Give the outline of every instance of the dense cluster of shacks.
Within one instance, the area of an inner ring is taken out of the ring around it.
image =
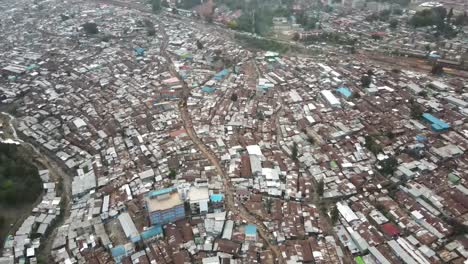
[[[40,244],[48,243],[55,263],[275,263],[274,254],[257,234],[258,227],[225,209],[224,194],[232,191],[237,203],[263,222],[287,263],[341,263],[352,256],[359,263],[463,263],[468,256],[468,241],[462,223],[467,222],[468,129],[464,121],[468,111],[467,82],[454,77],[438,78],[414,71],[379,67],[368,71],[367,62],[345,57],[317,56],[313,58],[282,56],[273,52],[249,52],[214,30],[201,30],[189,22],[111,5],[53,1],[44,6],[29,3],[23,7],[15,0],[16,9],[3,2],[1,29],[5,36],[1,55],[3,79],[0,85],[4,101],[21,100],[16,112],[18,132],[60,164],[71,177],[70,204],[61,206],[64,212],[61,216],[55,183],[48,183],[48,171],[41,171],[46,195],[16,233],[7,241],[0,263],[35,263]],[[183,86],[180,79],[172,74],[169,63],[160,50],[166,44],[175,68],[191,90],[187,105],[195,132],[202,141],[219,159],[234,188],[226,191],[222,178],[208,159],[200,153],[183,126],[179,109]],[[87,37],[79,27],[90,20],[98,25],[101,34]],[[392,174],[383,174],[383,166],[391,159],[396,159]],[[369,75],[371,82],[368,87],[361,87],[361,75]],[[370,152],[369,137],[380,151]],[[333,224],[330,219],[335,207],[339,215]],[[175,207],[185,215],[182,219],[175,215]],[[157,30],[155,35],[148,34],[148,26]],[[323,193],[317,188],[323,182]],[[60,215],[63,221],[53,221]]]
[[[343,13],[338,10],[330,14],[324,12],[321,16],[321,20],[320,25],[322,29],[303,34],[317,34],[321,32],[335,32],[346,33],[349,38],[354,38],[358,39],[358,44],[361,49],[368,51],[420,58],[430,58],[448,66],[458,67],[462,67],[468,63],[468,43],[465,38],[468,34],[468,26],[460,26],[455,30],[459,32],[456,37],[450,38],[442,38],[436,42],[434,37],[436,30],[432,27],[415,28],[408,23],[416,10],[406,9],[404,13],[400,15],[393,14],[387,21],[368,21],[367,18],[373,14],[387,10],[399,9],[403,8],[399,6],[392,7],[385,3],[378,3],[384,6],[375,10],[365,8],[362,10],[356,9]],[[397,28],[391,28],[390,23],[395,18],[398,22]],[[454,9],[456,15],[464,12],[460,9]]]
[[[41,239],[44,239],[56,221],[58,217],[61,217],[61,212],[60,208],[61,198],[57,195],[56,184],[50,177],[48,170],[40,170],[39,174],[43,183],[44,193],[40,202],[33,209],[31,215],[27,217],[15,233],[9,236],[5,239],[2,251],[2,257],[0,259],[6,263],[12,263],[16,257],[18,259],[34,258],[36,252],[41,245]]]
[[[328,1],[328,5],[333,6],[333,12],[327,12],[322,8],[317,7],[313,1],[295,1],[293,8],[294,12],[302,13],[317,22],[314,28],[309,30],[297,23],[297,18],[293,16],[289,17],[274,17],[272,21],[272,32],[292,36],[297,32],[310,48],[322,49],[324,44],[332,46],[338,44],[346,47],[344,39],[357,39],[355,46],[365,51],[421,58],[430,58],[438,61],[443,65],[460,68],[468,68],[468,26],[459,26],[454,30],[459,32],[455,38],[435,38],[436,32],[435,27],[414,28],[408,22],[416,11],[422,10],[417,1],[409,8],[383,1],[342,0],[344,1]],[[227,23],[238,18],[242,12],[226,9],[221,6],[217,11],[217,20],[223,23]],[[453,7],[454,16],[468,11],[466,5],[459,4],[455,5],[450,1],[441,1],[437,5],[443,6],[448,10]],[[374,20],[370,21],[367,18],[383,11],[403,10],[403,14],[392,14],[389,19],[381,20],[378,14]],[[321,38],[317,37],[315,42],[305,40],[328,33],[339,35],[341,40],[334,43],[325,37]],[[396,28],[390,27],[390,22],[395,19],[398,23]]]

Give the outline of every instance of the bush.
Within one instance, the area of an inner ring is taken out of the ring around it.
[[[84,30],[86,33],[91,35],[92,34],[98,34],[99,32],[98,28],[96,23],[90,22],[88,22],[82,25],[82,26]]]
[[[370,136],[365,136],[365,147],[375,155],[376,155],[382,151],[382,147],[378,144],[375,141],[374,137]]]
[[[390,19],[389,26],[391,29],[396,29],[398,25],[398,20],[394,19],[392,19],[391,21]]]
[[[279,42],[274,41],[270,40],[252,37],[236,34],[235,37],[237,39],[244,43],[247,47],[256,49],[260,49],[268,51],[285,52],[288,50],[288,46],[285,45]]]

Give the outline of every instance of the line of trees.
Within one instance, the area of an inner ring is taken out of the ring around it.
[[[419,27],[436,26],[436,36],[442,35],[448,38],[456,37],[458,31],[455,27],[460,26],[468,25],[468,16],[466,12],[465,13],[454,16],[453,9],[448,10],[443,7],[435,7],[437,8],[427,9],[416,12],[410,20],[410,24],[415,27]]]

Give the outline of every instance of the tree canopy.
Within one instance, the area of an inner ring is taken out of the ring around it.
[[[161,0],[151,0],[152,11],[155,12],[157,12],[161,10]]]
[[[84,30],[86,33],[91,35],[92,34],[98,34],[99,32],[98,28],[96,23],[90,22],[88,22],[82,25],[82,26]]]
[[[445,19],[447,15],[447,11],[445,8],[441,7],[437,7],[437,8],[430,9],[426,9],[416,12],[410,20],[410,24],[416,27],[421,27],[437,25],[439,26],[443,24]]]
[[[39,176],[37,168],[33,165],[31,160],[25,154],[26,151],[23,147],[11,144],[6,144],[0,143],[0,204],[7,206],[12,206],[21,204],[34,202],[39,195],[42,189],[42,182]]]
[[[382,174],[392,176],[395,171],[398,165],[398,162],[396,158],[394,157],[389,157],[389,158],[382,160],[379,163],[380,167],[381,167],[379,171],[382,173]]]
[[[368,75],[365,75],[361,76],[361,81],[362,87],[369,87],[372,81],[371,77]]]

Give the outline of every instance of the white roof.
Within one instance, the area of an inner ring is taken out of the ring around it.
[[[279,180],[279,173],[276,169],[266,168],[262,168],[262,173],[265,177],[267,180],[271,180],[275,181]]]
[[[130,216],[127,212],[123,212],[125,213],[121,213],[118,218],[121,225],[124,231],[125,235],[129,238],[137,236],[139,234],[133,221]]]
[[[220,262],[219,257],[217,256],[213,257],[211,257],[203,258],[202,261],[203,264],[219,264]]]
[[[347,204],[344,204],[338,201],[336,205],[338,210],[345,220],[349,223],[351,223],[351,222],[359,219],[357,216]]]
[[[35,255],[35,251],[33,247],[29,248],[27,248],[27,254],[26,252],[27,257],[33,257]]]
[[[335,105],[341,105],[340,101],[334,96],[330,90],[322,90],[321,93],[323,95],[330,105],[334,106]]]
[[[188,197],[190,202],[194,202],[206,200],[209,200],[209,192],[207,187],[199,187],[191,186],[189,191],[188,193]]]
[[[246,147],[247,149],[248,154],[250,155],[254,155],[263,156],[262,152],[261,151],[260,146],[256,145],[251,145]]]
[[[77,118],[73,121],[74,125],[78,128],[82,128],[80,127],[86,126],[86,124],[83,119],[79,118]]]
[[[139,173],[139,177],[142,179],[151,178],[149,177],[154,177],[155,175],[154,170],[153,172],[153,168],[152,170],[151,168],[147,170]]]

